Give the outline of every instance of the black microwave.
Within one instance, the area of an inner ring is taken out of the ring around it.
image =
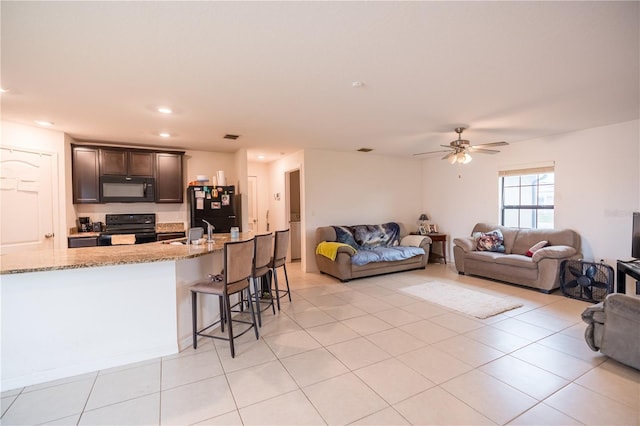
[[[111,176],[100,176],[100,199],[102,203],[119,202],[155,202],[155,178],[141,177]]]

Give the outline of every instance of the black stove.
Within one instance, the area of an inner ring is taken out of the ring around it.
[[[156,215],[152,213],[150,214],[107,214],[105,218],[105,231],[100,236],[98,240],[98,245],[111,245],[111,235],[117,235],[131,234],[135,235],[135,244],[155,242],[157,238],[156,231]]]

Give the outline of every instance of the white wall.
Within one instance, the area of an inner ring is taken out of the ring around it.
[[[585,260],[604,260],[613,266],[616,260],[630,257],[631,225],[631,212],[640,209],[640,131],[640,122],[636,120],[623,123],[515,143],[501,149],[502,153],[495,155],[475,154],[471,163],[464,165],[452,165],[437,158],[425,159],[422,164],[422,175],[424,191],[423,207],[433,221],[439,225],[441,231],[452,237],[468,235],[476,222],[483,221],[497,223],[499,219],[498,194],[498,171],[505,168],[548,161],[555,161],[555,228],[572,228],[581,234]]]
[[[53,231],[56,236],[55,241],[55,247],[66,247],[67,221],[67,210],[68,206],[64,201],[68,198],[67,193],[72,188],[66,186],[65,165],[66,156],[65,149],[65,136],[62,132],[5,121],[1,121],[1,132],[0,145],[4,147],[23,149],[29,151],[49,153],[54,157],[55,167],[54,171],[57,176],[53,197],[54,206]]]
[[[271,196],[270,184],[269,167],[268,163],[250,162],[248,164],[248,176],[255,176],[257,181],[256,193],[257,203],[257,216],[258,224],[257,233],[267,233],[267,213],[269,210],[269,200]]]
[[[304,167],[301,174],[302,192],[303,265],[306,256],[306,271],[317,271],[314,258],[316,228],[320,226],[336,225],[377,224],[395,220],[417,228],[417,220],[422,210],[422,199],[421,162],[411,158],[380,156],[372,153],[340,152],[317,150],[306,150],[304,154]]]

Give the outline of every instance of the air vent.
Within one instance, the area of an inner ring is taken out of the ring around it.
[[[225,134],[224,139],[235,140],[236,140],[240,137],[239,135],[229,134]]]
[[[374,150],[370,148],[369,148],[361,148],[356,151],[361,152],[370,152]]]

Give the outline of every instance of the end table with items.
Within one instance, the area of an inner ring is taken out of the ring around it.
[[[432,239],[432,244],[439,242],[441,245],[441,254],[436,252],[432,249],[430,252],[430,257],[429,261],[442,260],[444,264],[447,264],[446,253],[446,247],[447,235],[440,233],[428,233],[427,236]]]

